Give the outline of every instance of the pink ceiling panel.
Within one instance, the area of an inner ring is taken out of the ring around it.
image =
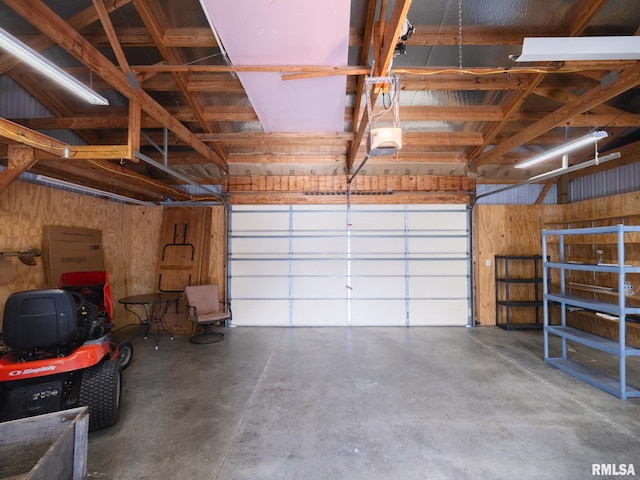
[[[350,8],[350,0],[200,0],[210,23],[216,31],[233,65],[320,65],[343,66],[347,64]],[[241,72],[238,75],[266,132],[335,132],[344,130],[344,121],[346,77],[326,77],[298,80],[283,81],[279,73]]]

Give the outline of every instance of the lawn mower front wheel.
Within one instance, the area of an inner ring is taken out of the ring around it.
[[[119,359],[107,360],[84,370],[81,382],[79,396],[79,406],[88,406],[89,418],[89,431],[100,430],[114,425],[119,420],[121,388],[121,363]]]
[[[117,343],[118,349],[118,358],[121,364],[121,370],[125,370],[130,364],[132,360],[133,354],[133,346],[131,342],[124,340]]]

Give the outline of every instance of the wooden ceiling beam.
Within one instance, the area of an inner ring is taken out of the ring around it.
[[[72,146],[63,142],[0,117],[0,136],[12,141],[25,145],[49,154],[56,158],[68,160],[91,159],[118,159],[126,158],[127,152],[127,145],[76,145]]]
[[[63,142],[27,128],[23,126],[0,117],[0,137],[10,140],[11,142],[15,142],[50,153],[59,157],[63,156],[67,145]]]
[[[601,104],[630,89],[640,85],[640,61],[636,66],[621,73],[619,81],[605,88],[597,87],[578,97],[574,102],[562,106],[546,117],[503,141],[487,152],[478,157],[469,164],[470,168],[477,168],[484,164],[489,163],[509,151],[536,138],[540,134],[544,133],[570,119]]]
[[[406,44],[410,46],[456,46],[460,44],[465,45],[522,45],[524,37],[555,36],[561,36],[565,33],[559,30],[542,30],[538,28],[511,28],[502,26],[478,25],[464,25],[462,39],[458,36],[458,27],[453,25],[414,25],[416,31]],[[214,48],[218,46],[214,35],[209,27],[178,27],[166,28],[163,33],[162,42],[167,48]],[[121,27],[115,30],[121,43],[124,47],[156,47],[154,40],[146,29],[137,27]],[[363,30],[352,26],[349,31],[349,47],[360,47],[373,44],[370,37],[368,43]],[[97,46],[103,46],[108,44],[108,38],[102,33],[93,33],[85,36],[91,43]],[[375,5],[376,0],[369,0]]]
[[[28,128],[36,130],[71,129],[71,130],[86,129],[96,130],[115,129],[127,130],[129,120],[125,112],[121,114],[111,114],[91,117],[83,116],[44,118],[29,118],[9,119],[12,121]],[[162,124],[155,119],[147,115],[143,115],[140,121],[141,128],[153,129],[162,128]]]
[[[93,0],[93,4],[109,42],[109,44],[117,60],[121,70],[125,73],[130,73],[130,68],[128,62],[118,38],[106,8],[102,0]]]
[[[189,194],[162,181],[153,179],[127,168],[105,161],[95,159],[85,163],[69,162],[56,162],[41,160],[32,168],[32,172],[84,185],[88,185],[94,188],[146,201],[160,201],[168,197],[183,200],[190,200]]]
[[[230,146],[240,147],[245,146],[258,149],[309,146],[315,150],[319,147],[329,148],[343,143],[346,148],[354,136],[354,133],[338,133],[334,134],[320,133],[288,134],[255,132],[256,133],[198,134],[199,141],[205,142],[212,141],[220,142]],[[430,132],[403,132],[403,142],[406,148],[417,146],[445,147],[450,146],[473,146],[481,144],[483,140],[482,134],[478,132],[434,131]],[[69,147],[71,158],[108,158],[115,159],[126,158],[126,146],[127,136],[124,129],[121,136],[107,135],[103,136],[105,140],[121,140],[123,144],[78,146]],[[171,134],[168,138],[168,147],[186,146],[182,140]],[[161,144],[163,140],[163,132],[146,132],[148,137],[157,144]],[[66,146],[63,142],[58,142],[56,151],[49,152],[54,155],[58,155]],[[14,124],[16,131],[32,131],[21,125]],[[13,140],[22,139],[21,133],[15,133],[9,137]],[[39,148],[37,142],[33,142],[34,148]],[[88,157],[88,152],[97,152]],[[41,136],[50,140],[54,140],[49,137]]]
[[[445,122],[468,121],[501,121],[504,116],[500,106],[482,105],[463,105],[447,106],[435,105],[433,106],[404,106],[399,108],[399,114],[401,121],[440,121]]]
[[[559,89],[537,89],[535,93],[538,95],[555,100],[563,104],[568,104],[577,101],[580,97],[572,92]],[[611,115],[620,116],[632,115],[634,114],[629,114],[623,110],[615,107],[604,104],[594,106],[589,112],[584,113],[584,115],[589,115],[590,113],[613,116]],[[590,88],[593,88],[601,84],[599,83]]]
[[[15,145],[9,145],[8,150],[8,163],[7,168],[0,172],[0,193],[2,192],[24,172],[33,166],[37,161],[34,155],[34,149],[20,144]]]
[[[414,145],[429,146],[465,146],[480,145],[483,141],[483,135],[479,132],[453,132],[403,132],[403,146],[410,147]]]
[[[461,43],[463,45],[522,45],[524,37],[545,36],[561,36],[563,32],[556,30],[527,29],[488,26],[470,25],[464,26],[462,39],[458,39],[458,27],[449,25],[414,25],[416,31],[406,44],[413,46],[456,46]],[[214,35],[209,27],[194,27],[168,28],[163,31],[162,43],[166,46],[172,48],[214,48],[218,46]],[[121,43],[124,47],[155,47],[155,42],[146,29],[135,27],[122,27],[116,30]],[[349,31],[349,47],[360,47],[373,44],[370,36],[367,43],[366,31],[352,26]],[[98,33],[93,33],[85,36],[94,45],[99,46],[108,45],[108,39],[105,35]],[[372,25],[373,18],[365,25]],[[370,0],[374,5],[375,10],[375,0]]]
[[[467,121],[488,122],[501,120],[503,116],[498,106],[485,106],[469,107],[459,106],[449,107],[435,106],[433,107],[400,107],[400,117],[404,122],[423,121],[460,122]],[[45,118],[16,118],[8,120],[34,130],[70,129],[75,130],[88,129],[95,130],[118,129],[126,130],[128,124],[128,119],[125,112],[118,114],[114,113],[93,117],[81,116]],[[602,114],[592,113],[578,114],[558,126],[587,127],[607,126],[612,127],[640,127],[640,115],[618,111],[620,112]],[[245,122],[258,121],[251,107],[212,107],[205,112],[206,117],[215,122]],[[546,117],[551,112],[519,112],[510,118],[510,122],[536,122]],[[242,134],[197,134],[202,141],[219,141],[237,142]],[[182,122],[196,122],[189,107],[170,110],[173,115]],[[163,124],[148,115],[143,115],[140,122],[143,129],[161,129]],[[350,121],[351,109],[347,108],[345,112],[345,121]],[[277,142],[277,137],[265,137],[264,142],[272,138]],[[314,137],[310,136],[309,140],[312,144]],[[510,131],[506,126],[505,131]]]
[[[377,0],[369,0],[368,3],[364,34],[360,37],[367,48],[361,48],[359,59],[361,65],[365,65],[368,60],[374,32],[375,19]],[[356,89],[354,97],[354,104],[352,112],[351,130],[355,136],[358,132],[359,125],[358,121],[366,114],[362,111],[365,88],[365,76],[363,75],[358,77]],[[346,161],[348,171],[353,164],[353,151],[351,157],[347,157]]]
[[[504,116],[499,106],[459,106],[408,106],[400,107],[400,117],[403,122],[418,122],[422,121],[443,122],[491,122],[502,121]],[[85,116],[49,118],[31,118],[9,119],[14,122],[35,130],[62,129],[90,129],[94,130],[113,129],[126,129],[128,124],[126,111],[91,117]],[[589,127],[608,126],[640,126],[640,115],[626,112],[608,107],[617,111],[606,113],[581,113],[567,120],[559,126]],[[258,122],[257,117],[252,107],[207,107],[203,115],[208,121],[223,122]],[[540,112],[518,112],[508,119],[512,122],[536,122],[549,115],[549,110]],[[202,141],[222,141],[237,142],[243,133],[197,134]],[[189,106],[171,110],[171,114],[183,122],[196,122]],[[161,123],[146,114],[141,117],[141,127],[148,129],[162,128]],[[351,108],[346,107],[345,112],[345,121],[351,121]],[[265,141],[279,138],[266,136]],[[594,108],[594,112],[601,107],[605,105]],[[349,133],[352,139],[355,134]],[[312,135],[309,140],[314,140]]]
[[[327,134],[323,133],[267,133],[257,132],[252,133],[206,134],[198,134],[199,138],[204,141],[221,141],[230,145],[280,144],[285,145],[292,142],[304,144],[312,143],[325,144],[330,144],[337,141],[344,142],[351,141],[356,134],[350,133]],[[403,141],[407,146],[416,145],[432,145],[436,146],[449,145],[477,145],[483,141],[482,134],[478,132],[404,132]]]
[[[544,200],[544,199],[551,188],[554,185],[555,181],[553,180],[548,180],[544,185],[541,191],[536,199],[534,203],[534,205],[541,205]]]
[[[580,114],[558,123],[557,127],[580,127],[592,129],[595,128],[631,127],[640,127],[640,115],[631,113],[609,114],[595,114],[586,113]],[[538,113],[540,114],[518,113],[511,118],[511,121],[524,121],[529,122],[538,121],[548,116],[549,112]]]
[[[403,91],[434,90],[463,90],[468,91],[523,90],[529,87],[531,79],[535,74],[530,71],[514,69],[498,72],[492,68],[467,69],[456,74],[457,69],[448,69],[444,72],[437,68],[426,67],[407,69],[391,69],[400,76],[400,86]],[[145,91],[179,91],[179,85],[170,73],[174,70],[184,70],[189,73],[186,82],[188,92],[219,92],[229,95],[245,95],[240,80],[228,74],[234,69],[227,66],[205,67],[177,67],[154,65],[148,72],[146,67],[132,67],[139,77],[146,73],[156,73],[141,83]],[[550,71],[540,88],[548,88],[547,84],[561,88],[590,88],[594,86],[594,81],[573,75],[574,69],[562,68]],[[321,77],[330,71],[349,75],[347,82],[347,93],[357,93],[357,80],[350,81],[356,72],[369,72],[369,68],[349,67],[349,70],[342,70],[342,67],[313,67],[312,71],[316,72]],[[90,73],[85,69],[69,69],[75,76],[88,82]],[[94,89],[101,90],[109,88],[109,84],[98,78],[93,78]],[[279,71],[272,66],[258,67],[246,66],[246,70],[258,70]],[[602,65],[594,66],[594,72],[601,73]],[[633,62],[625,61],[624,68],[633,67]],[[588,72],[588,66],[582,66],[579,72]],[[298,71],[296,66],[287,66],[292,71]],[[206,71],[212,68],[218,72]],[[286,74],[282,78],[288,78]]]
[[[150,32],[164,60],[169,63],[174,64],[180,64],[187,63],[183,53],[181,49],[166,47],[163,43],[163,33],[168,22],[165,17],[164,12],[155,1],[141,0],[134,0],[134,5],[145,25]],[[187,81],[185,77],[177,72],[174,72],[174,77],[181,91],[192,109],[200,125],[201,129],[210,132],[216,131],[211,122],[207,122],[203,117],[202,112],[205,106],[205,100],[198,94],[189,95]],[[213,150],[226,162],[228,154],[225,146],[217,143],[212,144]]]
[[[159,121],[207,159],[220,167],[223,172],[227,170],[226,162],[205,144],[200,141],[193,133],[173,117],[158,103],[145,92],[132,86],[125,75],[95,48],[40,0],[34,0],[27,3],[20,0],[4,0],[6,4],[19,14],[30,21],[37,28],[111,84],[117,90],[128,98],[139,101],[142,109]]]
[[[204,120],[214,122],[226,122],[230,121],[235,122],[255,122],[260,121],[252,106],[208,106],[203,108],[202,116]],[[212,132],[211,135],[215,135],[217,134]]]
[[[386,75],[390,68],[397,42],[409,9],[413,0],[399,0],[395,3],[390,20],[382,33],[381,47],[380,51],[374,48],[374,76]],[[365,134],[368,128],[369,118],[367,110],[365,109],[357,128],[355,138],[352,143],[351,148],[347,159],[346,170],[350,173],[352,168],[355,163],[356,156]],[[376,93],[372,92],[371,104],[374,104],[377,97]]]
[[[396,158],[391,163],[406,163],[429,164],[466,164],[467,160],[465,154],[454,152],[414,152],[401,150]],[[369,159],[368,162],[373,164],[380,163],[389,163],[389,157],[375,157]]]
[[[355,134],[350,133],[316,133],[312,132],[296,133],[270,133],[257,132],[253,133],[228,133],[206,134],[197,134],[202,141],[219,141],[229,145],[282,144],[288,144],[293,142],[299,144],[331,144],[335,142],[348,142],[352,140]]]
[[[528,88],[520,92],[511,94],[503,104],[503,110],[505,117],[503,121],[492,125],[485,133],[485,140],[483,145],[476,147],[469,152],[469,168],[473,171],[483,164],[491,160],[485,152],[503,128],[505,124],[519,109],[525,101],[544,79],[544,74],[540,73],[532,77]],[[568,30],[568,36],[575,36],[579,35],[602,8],[608,3],[607,0],[588,0],[580,6],[580,10],[572,14],[573,21]],[[500,154],[505,153],[513,147],[506,150],[503,147]],[[500,155],[495,154],[491,156],[495,158]]]
[[[244,164],[259,165],[265,166],[277,164],[302,165],[317,164],[340,166],[344,164],[345,155],[308,154],[247,154],[231,153],[229,161],[230,165]]]
[[[99,15],[94,7],[90,7],[74,15],[67,20],[68,24],[75,30],[80,30],[89,25],[99,20]],[[54,44],[50,38],[45,35],[40,34],[29,37],[23,37],[26,44],[38,52]],[[20,63],[20,60],[9,54],[0,55],[0,74],[2,74]],[[105,7],[107,13],[112,13],[133,0],[103,0],[106,2]]]

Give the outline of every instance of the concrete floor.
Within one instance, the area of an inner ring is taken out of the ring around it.
[[[121,417],[118,425],[89,435],[88,477],[103,479],[252,479],[294,479],[298,480],[363,479],[571,479],[604,478],[592,475],[592,464],[631,464],[640,477],[640,398],[622,401],[543,363],[541,332],[508,332],[495,327],[357,328],[225,328],[225,341],[210,345],[193,345],[184,337],[162,337],[157,352],[151,339],[136,338],[134,360],[124,375]],[[628,368],[640,384],[640,365],[635,358]]]

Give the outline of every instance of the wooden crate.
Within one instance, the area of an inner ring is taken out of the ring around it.
[[[77,408],[0,423],[0,479],[40,480],[55,479],[67,479],[80,480],[85,478],[87,473],[87,448],[89,415],[87,407]]]

